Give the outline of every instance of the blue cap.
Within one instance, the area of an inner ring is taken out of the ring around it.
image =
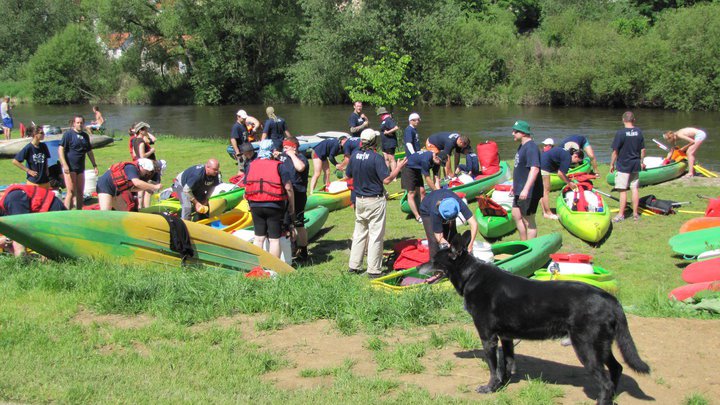
[[[260,158],[264,158],[266,159],[271,157],[272,155],[273,144],[272,140],[268,139],[265,139],[260,142],[259,146],[258,157]]]
[[[446,220],[450,220],[455,219],[458,215],[460,208],[460,206],[457,200],[453,198],[444,198],[440,203],[438,207],[439,212],[441,217]]]

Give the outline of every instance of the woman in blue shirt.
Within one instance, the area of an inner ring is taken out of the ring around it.
[[[83,116],[75,115],[71,123],[73,127],[64,133],[58,151],[67,191],[64,203],[67,209],[72,209],[74,205],[76,209],[81,210],[83,206],[85,177],[85,157],[89,157],[94,169],[95,175],[98,176],[98,170],[94,155],[92,151],[89,135],[83,131],[85,122]],[[73,205],[73,199],[76,201]]]

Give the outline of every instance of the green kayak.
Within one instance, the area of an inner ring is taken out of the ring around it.
[[[682,176],[687,170],[687,161],[682,161],[680,162],[675,162],[665,165],[640,171],[639,176],[639,182],[640,186],[644,186],[656,184],[671,180]],[[611,172],[606,176],[607,183],[613,187],[615,184],[615,172]]]
[[[471,201],[480,194],[485,192],[495,185],[508,180],[509,176],[508,166],[506,162],[500,162],[500,170],[496,173],[472,182],[449,188],[456,193],[464,193],[467,201]],[[401,200],[401,210],[405,213],[411,213],[410,207],[407,200],[407,193],[405,193]],[[418,205],[419,207],[419,195],[417,195]]]
[[[180,212],[181,208],[180,201],[175,198],[167,198],[169,199],[162,200],[148,207],[141,209],[140,212],[147,213],[162,213],[160,212],[176,213]],[[241,200],[243,199],[245,190],[244,188],[239,188],[232,190],[210,197],[209,201],[218,200],[225,200],[224,212],[230,210],[236,207]]]
[[[306,211],[319,206],[324,206],[330,211],[338,210],[350,206],[351,202],[351,190],[348,189],[333,193],[322,191],[316,191],[307,197],[306,208],[305,206]]]
[[[478,232],[484,237],[490,239],[496,239],[511,233],[515,231],[516,227],[515,223],[512,217],[511,211],[508,211],[507,216],[485,216],[479,208],[476,208],[475,213],[475,217],[478,223]],[[503,207],[507,210],[509,208]]]
[[[556,204],[556,213],[559,218],[560,223],[572,234],[585,241],[592,243],[596,243],[603,239],[610,227],[611,221],[611,216],[610,211],[600,195],[594,193],[600,203],[598,211],[575,211],[570,209],[566,202],[565,197],[562,193],[557,197]]]
[[[568,175],[580,173],[588,173],[592,172],[592,167],[590,158],[585,158],[583,162],[579,165],[573,168],[568,171]],[[567,184],[556,174],[551,174],[550,177],[551,191],[557,191],[563,188]]]
[[[716,227],[677,234],[670,239],[669,243],[673,251],[679,254],[687,256],[697,256],[704,252],[720,249],[720,227]]]
[[[563,273],[553,274],[546,269],[537,270],[531,278],[542,281],[549,281],[553,280],[564,281],[577,281],[592,285],[612,294],[616,294],[618,290],[618,284],[617,280],[612,273],[598,266],[593,266],[594,274],[561,274]]]

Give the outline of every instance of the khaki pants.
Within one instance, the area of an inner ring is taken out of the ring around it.
[[[356,200],[356,206],[355,211],[356,217],[349,262],[350,269],[361,269],[364,254],[367,246],[367,272],[371,274],[377,274],[382,272],[382,257],[386,217],[386,208],[387,202],[385,197],[377,197],[363,198],[358,196]]]

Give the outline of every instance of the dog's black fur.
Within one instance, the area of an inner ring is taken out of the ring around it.
[[[466,251],[470,238],[469,231],[462,235],[455,235],[449,248],[441,249],[432,261],[434,267],[445,272],[459,294],[464,297],[466,309],[471,315],[482,342],[485,355],[490,371],[490,379],[487,385],[478,387],[477,391],[483,393],[494,392],[508,382],[514,366],[513,339],[529,339],[534,340],[560,338],[569,335],[578,358],[601,386],[597,404],[611,404],[623,369],[612,353],[612,343],[616,339],[623,358],[632,369],[640,373],[649,373],[650,369],[640,358],[629,330],[624,311],[616,298],[596,287],[577,282],[543,282],[523,278],[476,259]],[[502,364],[498,367],[498,339],[502,344]]]

